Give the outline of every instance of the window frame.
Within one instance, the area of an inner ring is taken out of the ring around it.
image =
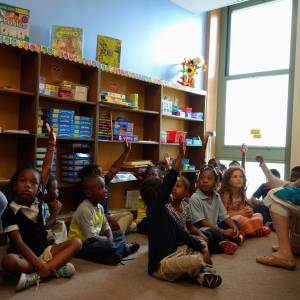
[[[226,146],[225,143],[226,87],[227,81],[232,80],[246,78],[277,75],[288,74],[289,78],[288,88],[287,119],[286,142],[285,147],[271,147],[251,146],[248,151],[247,158],[248,161],[255,161],[255,156],[258,154],[263,155],[268,162],[281,163],[285,163],[285,176],[289,176],[290,162],[291,140],[293,105],[294,77],[296,42],[297,16],[297,10],[298,0],[292,0],[291,42],[290,47],[290,58],[289,69],[274,70],[233,75],[229,75],[230,43],[230,33],[231,15],[233,11],[277,0],[253,0],[227,7],[222,9],[221,32],[221,42],[218,87],[217,120],[216,156],[220,159],[229,160],[240,160],[241,157],[240,146]]]

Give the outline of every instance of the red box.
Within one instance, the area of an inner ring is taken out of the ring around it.
[[[179,140],[181,136],[184,140],[185,139],[187,132],[183,131],[167,131],[167,142],[170,143],[179,143]]]
[[[182,107],[181,110],[187,113],[191,113],[192,112],[192,108],[186,107]]]

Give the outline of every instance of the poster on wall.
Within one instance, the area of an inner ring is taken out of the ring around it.
[[[30,10],[4,4],[0,3],[0,34],[3,35],[19,39],[20,40],[29,41],[29,24]]]
[[[52,48],[54,48],[58,50],[62,50],[75,55],[82,56],[83,32],[82,28],[81,28],[62,26],[53,25],[52,28],[51,41],[52,39]]]
[[[105,64],[113,67],[120,68],[121,43],[121,40],[107,36],[99,35],[97,37],[97,41],[96,60],[97,60],[103,64]]]

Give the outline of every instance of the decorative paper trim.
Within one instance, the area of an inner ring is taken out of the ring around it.
[[[166,87],[174,88],[178,90],[189,92],[200,95],[205,95],[208,93],[206,91],[184,86],[174,83],[135,73],[121,69],[102,64],[98,61],[93,60],[59,50],[47,47],[43,45],[35,44],[20,40],[11,37],[0,35],[0,44],[3,44],[19,48],[28,51],[45,54],[78,63],[94,67],[106,72],[118,75],[151,83],[159,85]]]

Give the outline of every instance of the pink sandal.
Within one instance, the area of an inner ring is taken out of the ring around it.
[[[219,243],[221,244],[220,245],[224,248],[224,253],[230,255],[235,254],[233,253],[237,250],[238,246],[236,243],[228,241],[223,241]]]
[[[264,237],[269,235],[271,233],[271,229],[267,226],[263,226],[263,227],[257,230],[256,232],[256,236],[260,237]]]

